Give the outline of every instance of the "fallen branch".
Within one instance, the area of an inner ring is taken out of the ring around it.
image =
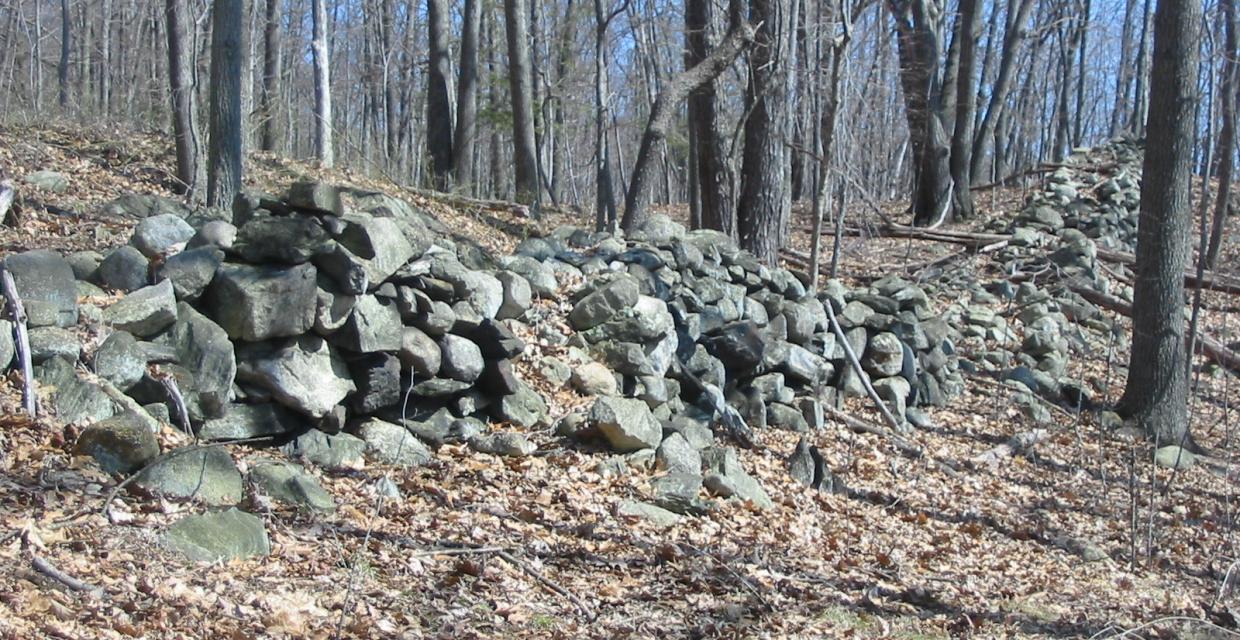
[[[85,582],[71,576],[58,568],[45,559],[31,552],[31,564],[36,571],[54,580],[70,590],[80,592],[86,592],[96,596],[102,596],[104,592],[103,588]]]
[[[972,458],[971,462],[976,465],[993,465],[1004,459],[1024,453],[1050,438],[1050,431],[1043,429],[1038,429],[1028,432],[1018,433],[1006,442]]]
[[[1185,279],[1185,286],[1189,288],[1197,288],[1240,296],[1240,279],[1231,276],[1204,270],[1200,279],[1193,270],[1186,270],[1184,275]],[[1110,262],[1127,265],[1136,265],[1136,259],[1133,254],[1097,248],[1097,258]]]
[[[11,273],[0,262],[0,286],[7,301],[6,308],[14,327],[14,339],[23,379],[22,395],[24,411],[32,418],[37,417],[37,399],[34,389],[34,381],[26,313]]]
[[[505,551],[501,550],[496,552],[497,556],[519,568],[532,577],[547,589],[569,600],[589,621],[593,622],[596,618],[594,612],[579,598],[568,590],[547,578],[526,562]]]
[[[845,335],[835,315],[832,304],[829,302],[823,305],[826,311],[835,336],[842,346],[850,365],[861,381],[869,396],[892,429],[898,432],[904,430],[904,424],[893,415],[887,405],[878,395],[871,383],[869,377],[863,369],[858,357]]]

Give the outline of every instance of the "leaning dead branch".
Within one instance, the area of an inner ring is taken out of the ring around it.
[[[0,287],[7,301],[6,307],[7,313],[14,326],[14,339],[23,379],[23,408],[31,418],[37,417],[37,398],[35,394],[32,361],[28,333],[26,312],[11,273],[0,263]]]

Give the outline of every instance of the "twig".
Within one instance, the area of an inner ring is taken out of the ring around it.
[[[903,426],[890,411],[886,404],[878,395],[871,383],[868,376],[861,366],[858,356],[852,348],[833,310],[833,304],[828,301],[824,306],[833,330],[837,339],[841,344],[851,366],[862,382],[869,396],[893,430],[901,431]]]
[[[738,572],[727,562],[692,545],[684,545],[694,551],[700,556],[708,557],[723,568],[741,583],[761,604],[764,610],[768,612],[774,611],[774,607],[749,580]]]
[[[596,615],[580,598],[544,576],[533,567],[524,561],[503,550],[496,551],[497,556],[518,567],[548,589],[570,601],[591,622],[597,619]]]
[[[23,408],[31,418],[37,417],[37,398],[34,391],[33,371],[27,325],[27,316],[15,283],[11,273],[0,262],[0,285],[7,300],[6,308],[14,325],[14,338],[23,378]]]
[[[194,434],[184,397],[180,390],[175,378],[171,373],[158,371],[155,376],[173,403],[176,411],[176,416],[183,431],[188,434]]]
[[[82,581],[71,576],[53,565],[45,559],[31,552],[31,563],[34,569],[40,573],[51,578],[72,591],[86,592],[101,597],[104,593],[103,588]]]

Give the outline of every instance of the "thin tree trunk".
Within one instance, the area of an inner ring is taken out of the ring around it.
[[[213,4],[210,76],[210,139],[208,157],[207,206],[230,207],[241,186],[242,173],[241,96],[242,51],[240,38],[243,16],[243,0],[214,0]]]
[[[608,61],[606,46],[607,29],[611,21],[620,11],[609,13],[602,0],[594,0],[595,26],[595,76],[594,80],[595,108],[596,230],[612,230],[619,223],[611,172],[610,144],[607,130],[609,123],[609,105],[610,99]]]
[[[950,163],[953,182],[958,186],[954,190],[954,216],[958,219],[970,219],[975,215],[970,186],[972,182],[970,173],[974,114],[976,99],[974,77],[977,43],[980,36],[981,18],[977,0],[960,0],[957,37],[959,56],[955,113],[955,125],[953,130]]]
[[[482,5],[481,0],[465,0],[461,40],[456,127],[453,152],[455,178],[457,187],[468,194],[473,192],[473,177],[472,172],[475,140],[477,133],[478,57],[478,42]]]
[[[332,105],[330,75],[330,56],[327,38],[327,3],[331,0],[312,0],[312,12],[313,32],[311,46],[314,68],[315,112],[315,153],[320,165],[326,168],[334,167],[334,155],[332,125]]]
[[[504,0],[509,69],[509,81],[513,115],[514,161],[516,201],[525,204],[534,204],[539,200],[540,192],[534,127],[532,73],[527,23],[528,9],[527,0]]]
[[[1026,36],[1026,26],[1034,4],[1034,0],[1020,0],[1015,14],[1010,18],[1005,32],[998,70],[987,108],[972,142],[972,150],[970,154],[970,176],[982,175],[982,163],[985,157],[985,145],[994,137],[997,123],[1003,111],[1015,69],[1015,65],[1020,44]],[[996,148],[996,157],[1001,152]]]
[[[200,162],[200,140],[197,119],[197,109],[194,98],[192,58],[188,48],[193,45],[188,38],[188,8],[185,0],[166,0],[165,6],[167,42],[172,118],[178,178],[182,184],[183,192],[192,203],[201,201],[205,184],[205,167]]]
[[[701,228],[716,230],[736,238],[736,218],[734,198],[734,177],[727,144],[724,139],[718,109],[717,82],[711,81],[692,91],[688,104],[689,126],[693,130],[697,145],[696,153],[697,175],[701,213]],[[686,64],[688,69],[706,59],[708,48],[708,34],[713,3],[709,0],[686,0],[685,7],[686,35]]]
[[[1220,0],[1220,17],[1223,21],[1224,39],[1221,121],[1218,145],[1218,187],[1205,262],[1206,268],[1215,269],[1221,248],[1224,227],[1231,208],[1231,185],[1233,178],[1237,112],[1236,97],[1240,68],[1237,59],[1240,54],[1240,44],[1237,37],[1235,0]]]
[[[264,35],[264,60],[262,84],[260,95],[259,115],[260,123],[260,149],[269,152],[276,151],[279,130],[275,114],[275,102],[280,90],[280,76],[282,64],[282,50],[280,44],[280,25],[281,19],[280,10],[281,0],[266,0]]]
[[[60,57],[58,65],[58,103],[61,109],[67,109],[69,101],[69,66],[71,46],[71,20],[72,16],[69,7],[69,0],[61,0],[61,42]]]

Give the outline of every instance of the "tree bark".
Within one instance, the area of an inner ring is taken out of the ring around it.
[[[280,91],[280,75],[282,64],[282,51],[280,45],[280,27],[281,17],[279,9],[282,0],[266,0],[264,31],[264,59],[263,74],[259,108],[260,128],[260,149],[267,152],[275,151],[279,137],[279,129],[276,119],[275,101]]]
[[[693,130],[696,142],[696,161],[702,228],[716,230],[736,238],[736,215],[734,199],[735,179],[727,143],[724,139],[718,109],[718,84],[712,80],[692,91],[688,105],[689,125]],[[686,67],[694,66],[706,58],[708,49],[708,34],[713,3],[709,0],[686,0],[685,7],[686,34]]]
[[[210,139],[208,155],[207,206],[230,207],[241,186],[242,172],[241,90],[242,54],[240,34],[242,28],[243,0],[214,0],[212,10],[212,37],[211,42],[209,130]]]
[[[58,65],[58,83],[59,87],[58,102],[61,109],[67,109],[69,100],[69,66],[71,46],[71,14],[68,0],[61,0],[61,44],[60,57]]]
[[[750,0],[749,21],[757,27],[754,44],[749,53],[749,85],[746,91],[747,118],[745,122],[741,177],[741,191],[738,203],[738,230],[740,245],[766,264],[775,264],[787,222],[787,203],[785,195],[786,154],[785,145],[787,58],[792,39],[789,4],[786,0]]]
[[[449,92],[450,59],[449,50],[449,8],[446,0],[427,0],[429,64],[426,103],[426,136],[427,152],[431,159],[432,184],[436,190],[448,191],[453,164],[453,122]]]
[[[691,92],[711,82],[730,66],[752,39],[754,30],[748,23],[734,24],[728,34],[709,56],[665,83],[652,107],[649,120],[641,141],[626,197],[626,205],[622,226],[627,233],[640,227],[646,221],[645,203],[657,147],[666,137],[672,119]]]
[[[974,207],[971,192],[971,159],[974,115],[976,100],[974,77],[977,45],[981,27],[981,16],[977,0],[960,0],[958,24],[957,46],[959,53],[955,111],[955,124],[952,136],[950,166],[953,182],[958,186],[954,190],[954,216],[958,219],[971,219],[974,215]]]
[[[315,147],[316,157],[323,168],[330,168],[334,166],[334,155],[332,127],[332,104],[330,74],[330,56],[327,38],[327,10],[326,3],[331,0],[312,0],[312,39],[311,48],[313,56],[315,101]]]
[[[1202,6],[1194,0],[1165,0],[1159,3],[1154,18],[1154,48],[1148,126],[1149,136],[1143,168],[1133,312],[1133,338],[1128,380],[1118,408],[1121,414],[1137,418],[1149,433],[1165,444],[1188,438],[1187,410],[1188,380],[1183,371],[1187,355],[1185,344],[1183,271],[1189,260],[1191,215],[1190,192],[1198,70],[1198,41]]]
[[[481,0],[465,0],[461,39],[456,126],[453,150],[454,172],[457,187],[467,193],[472,193],[474,148],[477,131],[478,61],[479,36],[482,6]]]
[[[528,0],[504,0],[509,70],[509,79],[513,116],[514,158],[516,201],[525,204],[537,203],[540,194],[534,125],[532,78],[528,32]]]
[[[200,142],[197,118],[197,106],[194,99],[192,55],[189,49],[192,45],[188,35],[188,9],[185,0],[166,0],[165,6],[171,104],[177,174],[183,194],[192,202],[201,202],[205,183],[205,168],[200,161]]]
[[[1237,111],[1236,98],[1237,84],[1240,80],[1237,76],[1240,71],[1237,59],[1240,54],[1240,45],[1237,41],[1235,0],[1220,0],[1220,17],[1223,21],[1224,42],[1221,119],[1217,156],[1219,160],[1217,175],[1219,184],[1214,210],[1205,262],[1206,268],[1215,269],[1221,248],[1224,227],[1231,208],[1231,185],[1233,177]]]

